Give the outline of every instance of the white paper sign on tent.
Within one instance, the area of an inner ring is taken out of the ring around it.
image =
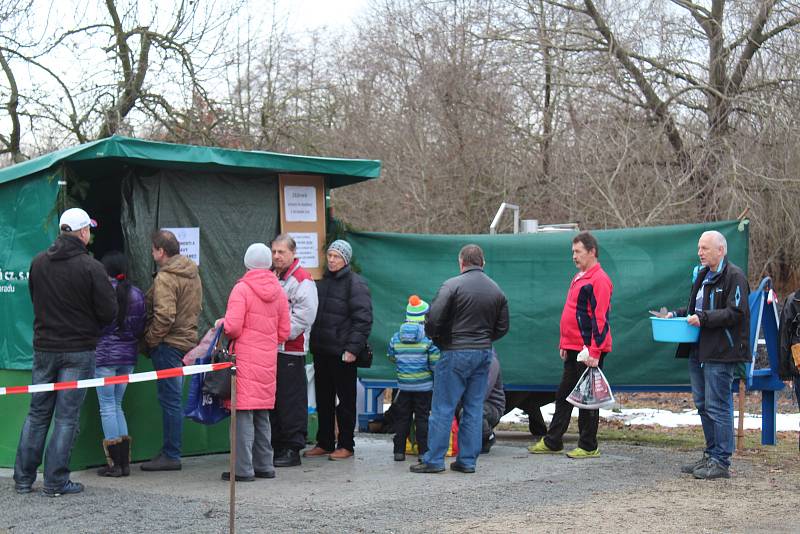
[[[315,187],[311,186],[284,186],[284,213],[286,222],[317,222],[317,191]]]
[[[162,228],[162,230],[166,230],[172,232],[176,237],[180,245],[180,254],[186,256],[200,266],[200,246],[199,227],[184,227],[182,228]]]
[[[320,264],[318,248],[318,235],[314,232],[290,232],[296,243],[296,250],[295,254],[300,260],[301,266],[308,269],[318,268]]]

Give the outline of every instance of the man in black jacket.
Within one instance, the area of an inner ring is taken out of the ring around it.
[[[692,474],[699,479],[729,478],[730,459],[734,449],[732,386],[735,369],[740,362],[749,361],[749,287],[743,271],[727,260],[727,241],[720,232],[710,231],[702,234],[698,243],[698,256],[703,267],[699,272],[691,290],[688,307],[672,312],[667,316],[686,316],[689,324],[700,328],[699,342],[679,344],[676,357],[689,358],[689,371],[694,401],[701,419],[706,445],[703,457],[695,463],[683,466],[682,472]]]
[[[32,384],[70,382],[94,377],[96,347],[102,328],[113,321],[117,312],[116,296],[102,264],[91,257],[86,247],[90,239],[90,228],[97,225],[83,209],[74,208],[64,211],[60,219],[60,234],[50,248],[35,257],[30,267],[29,288],[33,304],[34,318]],[[80,409],[86,394],[86,388],[32,393],[29,412],[22,429],[15,463],[14,476],[17,493],[30,493],[42,458],[46,438],[53,414],[57,413],[44,460],[44,495],[51,496],[83,492],[83,485],[70,481],[69,460],[77,433]]]
[[[410,471],[420,473],[436,473],[444,471],[444,457],[448,448],[451,424],[456,407],[461,402],[463,406],[463,414],[460,422],[458,438],[459,451],[456,461],[449,465],[452,470],[467,473],[474,473],[477,458],[481,450],[483,418],[483,403],[487,386],[487,377],[493,354],[492,343],[506,334],[509,327],[508,302],[503,292],[483,271],[484,253],[478,245],[466,245],[459,253],[460,275],[446,281],[439,290],[431,306],[425,329],[427,334],[441,350],[441,356],[434,369],[434,386],[431,413],[429,421],[428,449],[421,463],[410,467]]]

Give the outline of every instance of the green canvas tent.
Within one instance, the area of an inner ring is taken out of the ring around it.
[[[58,213],[65,207],[63,186],[101,224],[90,247],[98,258],[108,250],[125,250],[131,261],[131,278],[142,290],[150,286],[153,264],[149,252],[149,234],[156,228],[199,227],[201,275],[204,287],[204,302],[201,329],[223,314],[229,291],[244,269],[240,260],[249,243],[268,241],[278,233],[280,217],[278,175],[314,175],[324,177],[326,188],[340,187],[379,177],[380,161],[301,156],[181,145],[115,136],[62,150],[0,170],[0,372],[0,385],[24,385],[30,383],[32,324],[32,309],[27,288],[28,269],[32,258],[51,244],[57,233]],[[156,453],[160,439],[160,418],[153,381],[133,386],[125,401],[132,433],[137,439],[134,456],[142,459]],[[94,390],[89,391],[81,419],[81,431],[73,455],[73,467],[102,463],[101,435]],[[16,444],[29,400],[24,394],[0,398],[4,429],[0,437],[0,466],[13,465]],[[206,428],[187,422],[184,440],[186,454],[228,450],[226,423]],[[149,360],[142,358],[136,371],[151,370]]]

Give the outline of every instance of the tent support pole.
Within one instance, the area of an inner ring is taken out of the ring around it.
[[[235,469],[236,459],[236,400],[237,396],[236,391],[236,366],[231,367],[231,410],[230,433],[230,456],[229,464],[230,481],[229,486],[230,490],[229,499],[229,534],[235,534],[235,485],[236,473]]]

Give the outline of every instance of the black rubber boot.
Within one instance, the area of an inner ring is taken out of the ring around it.
[[[122,441],[119,446],[120,450],[120,455],[119,457],[122,476],[129,476],[130,474],[131,446],[132,442],[132,437],[125,435],[127,436],[121,436]]]
[[[102,440],[103,447],[106,457],[107,465],[100,468],[97,471],[98,476],[115,477],[122,477],[122,469],[120,465],[120,446],[122,442],[122,439],[118,438],[111,440]]]

